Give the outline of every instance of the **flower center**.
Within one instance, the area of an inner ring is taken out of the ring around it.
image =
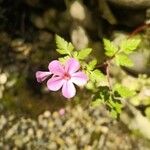
[[[67,80],[68,80],[72,77],[67,73],[64,74],[64,79]]]

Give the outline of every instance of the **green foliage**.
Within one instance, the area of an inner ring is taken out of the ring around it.
[[[109,110],[112,117],[116,119],[117,117],[118,119],[120,112],[121,114],[122,106],[121,101],[119,99],[115,98],[114,94],[110,92],[112,91],[109,90],[109,87],[105,86],[101,86],[95,94],[95,95],[92,100],[91,106],[96,107],[102,104],[106,105],[107,109]]]
[[[114,89],[114,93],[115,91],[123,98],[127,98],[131,97],[135,95],[135,91],[131,90],[124,86],[120,84],[117,84],[115,85],[113,91]]]
[[[83,60],[89,56],[89,55],[92,51],[92,49],[90,48],[86,48],[81,50],[78,52],[78,54],[77,58],[81,60]]]
[[[127,55],[120,53],[118,54],[116,54],[115,59],[115,61],[118,66],[122,66],[131,67],[133,66],[133,62],[129,59]]]
[[[114,43],[113,45],[113,42],[108,41],[110,40],[105,39],[103,40],[104,44],[104,47],[106,56],[108,56],[112,58],[113,57],[115,58],[115,62],[118,66],[122,66],[131,67],[133,66],[133,62],[129,59],[128,54],[133,53],[131,52],[135,51],[139,44],[141,40],[136,38],[132,39],[128,39],[123,41],[119,47],[116,47]]]
[[[89,90],[94,91],[95,89],[95,85],[92,81],[88,81],[87,85],[86,83],[86,88]]]
[[[85,67],[89,75],[90,75],[93,70],[95,69],[97,62],[97,61],[98,60],[94,59],[87,64],[85,64]]]
[[[64,63],[71,57],[67,56],[64,56],[66,57],[62,57],[58,59],[60,62]]]
[[[116,99],[118,98],[111,97],[107,103],[108,107],[109,105],[108,109],[110,109],[110,113],[113,118],[117,119],[119,116],[122,110],[122,106],[123,107],[120,100]]]
[[[90,61],[88,65],[90,71],[91,70],[92,70],[96,67],[97,61],[96,59],[92,59],[94,60]]]
[[[61,54],[66,56],[58,59],[62,62],[65,63],[65,61],[71,57],[75,58],[76,59],[80,62],[81,67],[86,73],[89,78],[89,80],[86,86],[87,89],[91,92],[92,92],[92,99],[91,106],[98,106],[102,104],[106,106],[106,107],[110,112],[111,116],[114,118],[118,118],[118,117],[121,112],[122,106],[121,99],[129,98],[134,96],[135,92],[120,84],[116,84],[112,87],[108,86],[102,86],[101,82],[105,83],[103,84],[105,85],[109,85],[108,82],[109,75],[106,71],[106,75],[102,73],[100,69],[98,69],[97,61],[94,57],[92,60],[88,61],[88,57],[92,51],[92,49],[90,48],[86,48],[79,51],[75,50],[74,46],[70,43],[66,41],[62,38],[60,36],[56,35],[56,39],[57,51]],[[104,65],[104,70],[109,69],[109,65],[111,65],[111,60],[116,60],[113,62],[119,66],[131,67],[133,64],[131,60],[129,59],[128,54],[132,53],[138,46],[141,40],[137,39],[129,39],[125,40],[118,46],[117,46],[112,42],[107,39],[103,39],[105,52],[106,56],[108,56],[107,60],[105,60]],[[149,109],[147,112],[149,113]]]
[[[55,40],[56,40],[56,44],[57,48],[56,51],[61,54],[66,54],[71,55],[71,51],[75,48],[74,47],[69,41],[69,43],[62,38],[60,36],[56,35]]]
[[[97,92],[95,93],[94,94],[92,101],[91,106],[97,106],[102,103],[104,104],[107,100],[108,101],[110,96],[109,89],[107,86],[102,86],[100,87],[99,87]]]
[[[121,49],[124,53],[129,54],[133,52],[135,49],[136,51],[136,49],[140,43],[141,40],[139,39],[129,39],[125,40],[122,42],[120,47]]]
[[[91,106],[93,107],[97,107],[101,105],[102,103],[101,99],[98,98],[96,99],[93,101],[92,100]]]
[[[118,50],[118,48],[111,42],[107,39],[103,39],[104,47],[106,56],[111,57],[115,55],[115,54]]]
[[[97,82],[97,83],[105,79],[105,76],[100,70],[96,69],[93,71],[91,71],[90,79],[93,81]]]

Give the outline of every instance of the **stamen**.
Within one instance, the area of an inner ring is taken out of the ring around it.
[[[68,80],[72,77],[67,73],[64,74],[64,79],[67,80]]]

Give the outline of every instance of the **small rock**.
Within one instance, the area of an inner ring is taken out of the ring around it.
[[[29,128],[27,132],[28,132],[28,136],[31,137],[34,135],[34,130],[31,128]]]
[[[1,73],[3,74],[0,74],[0,84],[5,84],[7,81],[7,75],[5,73]]]
[[[39,129],[36,131],[36,137],[39,139],[41,139],[43,135],[43,130]]]
[[[43,115],[45,118],[49,118],[51,115],[50,111],[45,111]]]
[[[7,120],[4,115],[1,115],[0,118],[0,129],[1,131],[6,124],[7,122]]]
[[[70,9],[70,13],[72,17],[76,19],[81,20],[81,21],[85,19],[86,15],[85,10],[83,6],[80,2],[76,1],[74,1],[71,6]]]
[[[52,150],[56,150],[57,148],[57,144],[54,142],[50,142],[48,146],[49,149]]]
[[[75,27],[72,29],[71,36],[72,41],[76,48],[76,49],[80,50],[81,49],[86,48],[89,42],[88,36],[87,36],[86,32],[83,27],[79,26]]]

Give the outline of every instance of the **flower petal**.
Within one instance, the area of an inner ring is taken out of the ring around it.
[[[48,77],[53,73],[46,71],[37,71],[36,74],[37,83],[38,82],[40,83],[47,79],[47,77]]]
[[[65,113],[65,110],[66,109],[62,108],[59,110],[59,113],[62,117]]]
[[[64,82],[64,81],[61,77],[57,77],[53,76],[52,78],[47,81],[47,85],[48,89],[52,91],[56,91],[60,89],[62,86]]]
[[[75,87],[71,81],[67,81],[65,82],[64,83],[62,89],[62,93],[64,97],[69,98],[71,98],[75,96],[76,91]]]
[[[88,78],[85,73],[81,72],[83,71],[79,71],[77,72],[72,74],[71,79],[72,82],[79,86],[82,86],[86,84],[88,80]]]
[[[51,72],[53,73],[51,74],[59,75],[63,75],[65,70],[64,69],[63,65],[59,62],[59,61],[55,60],[51,62],[50,62],[48,67],[50,71]]]
[[[79,62],[75,59],[74,58],[70,58],[67,62],[65,67],[65,71],[71,74],[72,73],[77,72],[75,71],[79,70],[80,66]]]

